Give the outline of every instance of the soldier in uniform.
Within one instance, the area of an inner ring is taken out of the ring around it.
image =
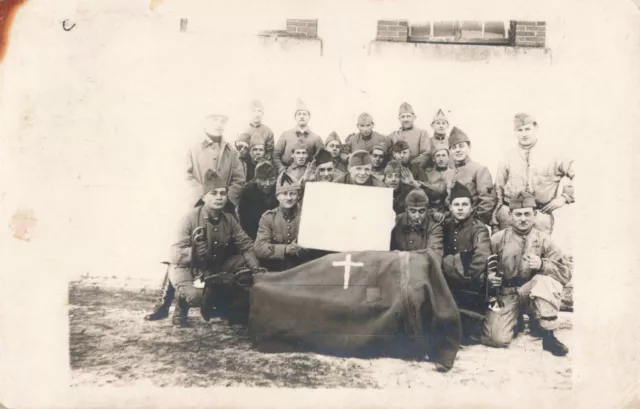
[[[186,328],[189,307],[201,307],[203,289],[194,287],[194,268],[203,271],[205,276],[222,272],[229,272],[246,265],[256,272],[259,270],[259,264],[253,250],[253,242],[244,232],[234,217],[222,211],[228,199],[228,189],[224,180],[219,177],[210,169],[204,178],[202,200],[204,204],[191,210],[181,222],[176,241],[171,248],[169,276],[171,283],[175,286],[179,304],[174,312],[174,324]],[[202,240],[196,240],[198,229],[202,229]],[[208,319],[207,312],[203,311],[203,316]]]
[[[449,123],[448,119],[442,110],[443,109],[439,109],[437,113],[433,118],[431,125],[434,132],[430,140],[433,148],[434,145],[444,145],[448,146],[448,140],[447,133],[449,129]]]
[[[407,196],[405,202],[405,212],[400,214],[396,217],[396,223],[391,236],[391,250],[423,252],[431,252],[431,254],[439,263],[442,259],[443,245],[443,238],[442,225],[429,217],[428,212],[428,199],[424,191],[420,189],[414,189]]]
[[[279,173],[283,172],[287,167],[291,165],[293,161],[292,156],[292,148],[301,138],[308,148],[308,156],[314,156],[318,149],[324,146],[323,142],[321,137],[309,129],[309,122],[311,115],[309,109],[302,101],[298,100],[294,117],[296,121],[296,127],[290,130],[283,132],[279,138],[274,149],[273,159]]]
[[[249,136],[246,134],[241,134],[239,138],[236,142],[236,149],[238,149],[239,155],[243,161],[247,182],[254,179],[255,169],[260,162],[265,161],[265,141],[257,134],[250,137],[247,145],[243,137]]]
[[[249,181],[250,179],[248,175],[249,169],[250,160],[249,151],[249,144],[251,135],[246,133],[239,133],[235,141],[234,146],[236,150],[236,153],[241,162],[245,175],[245,181]]]
[[[344,173],[347,169],[346,162],[343,162],[342,157],[343,146],[339,136],[336,132],[331,132],[325,141],[325,149],[331,154],[334,164],[334,168]]]
[[[572,181],[574,177],[573,160],[561,158],[550,149],[541,144],[537,139],[538,125],[533,116],[523,113],[518,113],[514,119],[514,125],[518,146],[508,153],[498,167],[495,186],[497,197],[497,204],[492,222],[493,228],[504,229],[509,225],[509,204],[512,196],[523,190],[532,194],[536,201],[536,227],[548,233],[552,233],[554,220],[553,211],[567,204],[575,202]],[[560,182],[564,179],[568,181],[560,191]]]
[[[378,144],[373,147],[371,152],[372,168],[372,175],[382,181],[383,181],[384,177],[384,171],[386,166],[387,160],[387,150],[382,144]]]
[[[525,311],[529,316],[531,334],[542,336],[543,349],[559,357],[568,354],[568,348],[555,337],[554,331],[558,325],[558,316],[563,288],[571,279],[571,272],[561,251],[548,234],[534,226],[537,203],[534,197],[526,192],[520,192],[512,196],[509,205],[511,222],[511,226],[492,235],[491,244],[493,251],[499,258],[499,274],[489,273],[488,279],[491,285],[500,288],[499,300],[503,307],[498,312],[490,309],[486,313],[482,340],[484,344],[495,347],[507,347],[514,336],[520,314]]]
[[[426,166],[431,155],[429,136],[426,130],[420,129],[414,126],[416,116],[412,107],[408,102],[403,102],[399,109],[399,119],[401,127],[389,135],[392,143],[403,140],[407,142],[410,150],[410,160],[421,164],[422,166]]]
[[[249,103],[250,117],[251,117],[248,128],[243,133],[248,134],[250,138],[254,136],[257,136],[264,141],[264,158],[270,162],[272,159],[274,148],[274,134],[268,126],[262,123],[262,121],[264,114],[264,107],[262,102],[258,100],[254,100]],[[246,179],[251,181],[251,178]]]
[[[410,148],[408,144],[405,140],[398,140],[393,144],[392,148],[392,152],[393,160],[395,160],[402,164],[405,167],[409,168],[412,166],[411,159],[411,152]],[[421,166],[417,162],[414,166]]]
[[[391,160],[385,168],[384,178],[384,182],[386,185],[394,190],[393,195],[393,208],[396,214],[397,215],[406,211],[406,205],[405,201],[408,194],[414,189],[421,188],[420,184],[414,181],[409,181],[404,177],[407,172],[406,168],[403,167],[401,163],[395,160]]]
[[[343,176],[337,178],[332,182],[337,183],[350,184],[363,186],[386,187],[384,183],[371,175],[372,167],[371,155],[366,150],[359,150],[352,153],[349,158],[349,162],[348,171],[350,172]]]
[[[292,146],[292,164],[286,169],[286,173],[295,180],[298,181],[303,177],[307,168],[308,157],[309,157],[307,145],[300,139],[296,144]]]
[[[413,167],[414,171],[412,172],[416,180],[422,184],[426,191],[429,199],[429,209],[432,216],[436,221],[443,221],[449,211],[446,200],[447,196],[447,184],[445,175],[449,167],[449,156],[448,145],[434,145],[432,163],[435,165],[431,168],[424,168],[414,164]]]
[[[333,156],[325,148],[321,148],[316,154],[312,162],[309,164],[307,172],[301,181],[301,184],[308,182],[331,182],[335,179],[345,175],[344,173],[336,169]]]
[[[260,219],[259,226],[254,248],[262,266],[271,271],[281,271],[289,269],[309,261],[309,251],[297,244],[301,210],[299,203],[300,184],[285,173],[280,174],[279,179],[276,183],[276,196],[280,206],[276,208],[265,212]]]
[[[485,224],[489,224],[496,202],[496,198],[491,175],[487,167],[473,161],[469,156],[471,143],[467,135],[455,126],[451,132],[449,139],[449,148],[454,161],[454,168],[446,171],[445,175],[447,183],[447,191],[449,192],[454,183],[457,181],[464,185],[469,189],[473,196],[473,205],[475,209],[475,216]]]
[[[392,143],[390,137],[378,133],[374,131],[374,122],[372,116],[364,111],[357,117],[357,124],[358,132],[350,134],[346,139],[343,148],[343,153],[342,158],[345,164],[348,159],[348,155],[358,150],[365,150],[371,154],[375,146],[380,146],[386,155],[388,154]]]
[[[256,166],[254,179],[248,182],[246,186],[240,195],[237,208],[238,218],[241,226],[247,235],[255,241],[260,218],[265,211],[273,209],[279,205],[275,195],[275,184],[277,176],[275,166],[269,162],[263,161]]]

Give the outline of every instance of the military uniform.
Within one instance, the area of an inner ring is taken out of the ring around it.
[[[442,225],[436,222],[428,216],[427,216],[421,226],[412,226],[406,213],[402,213],[396,217],[396,224],[392,232],[391,239],[391,250],[410,251],[432,251],[438,260],[442,258],[443,246],[443,238]]]
[[[265,153],[265,159],[271,162],[272,158],[274,149],[274,134],[271,129],[267,126],[261,123],[257,124],[250,123],[246,130],[242,133],[252,136],[250,137],[256,136],[260,137],[264,141]]]
[[[265,212],[261,217],[254,247],[257,256],[260,260],[261,265],[271,271],[283,271],[304,263],[309,260],[304,256],[298,256],[285,254],[285,246],[295,241],[297,241],[301,214],[299,206],[296,206],[288,213],[280,207]]]
[[[302,177],[305,173],[307,169],[307,165],[298,165],[294,163],[293,162],[286,170],[287,173],[296,181],[300,181]]]
[[[486,166],[481,165],[468,158],[464,163],[456,163],[454,169],[449,169],[445,172],[445,176],[447,185],[447,191],[450,192],[451,188],[456,181],[467,187],[473,196],[472,205],[476,206],[476,217],[481,221],[486,224],[490,222],[494,207],[496,202],[496,198],[490,173]]]
[[[485,270],[487,259],[491,253],[491,245],[487,226],[478,220],[470,216],[466,220],[460,221],[454,219],[444,224],[444,248],[443,271],[447,277],[453,279],[456,283],[466,284],[470,283],[481,278]]]
[[[397,188],[398,189],[394,189],[393,196],[393,209],[397,216],[398,215],[405,212],[405,202],[407,195],[415,188],[413,187],[401,182]]]
[[[244,190],[240,193],[237,209],[238,217],[241,227],[250,238],[255,240],[257,234],[259,222],[262,215],[265,211],[278,207],[278,202],[275,195],[275,186],[273,186],[270,192],[266,193],[262,191],[254,180],[248,183]]]
[[[446,172],[449,168],[438,169],[440,168],[428,168],[426,169],[420,166],[411,166],[414,170],[412,173],[417,181],[421,183],[425,190],[429,199],[429,210],[445,213],[448,211],[446,202],[447,194]]]
[[[345,159],[349,154],[358,150],[364,150],[371,154],[373,148],[377,145],[383,146],[385,154],[389,154],[392,144],[391,138],[374,131],[367,138],[359,133],[352,133],[347,137],[343,146],[343,151],[345,155]]]

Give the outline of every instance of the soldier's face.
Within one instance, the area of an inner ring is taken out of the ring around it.
[[[524,147],[532,146],[537,140],[538,126],[532,123],[520,127],[515,130],[515,134],[519,144]]]
[[[305,111],[297,111],[295,115],[295,119],[297,124],[301,126],[306,126],[310,120],[310,116],[309,112]]]
[[[367,137],[371,135],[373,131],[374,123],[370,121],[365,122],[357,124],[357,127],[361,135]]]
[[[274,178],[255,178],[256,182],[257,185],[262,192],[266,193],[270,193],[276,181],[276,180],[275,176]]]
[[[238,140],[235,144],[236,149],[237,153],[240,158],[245,158],[247,155],[249,149],[248,144],[247,144],[243,142],[238,142]]]
[[[401,162],[403,165],[407,165],[409,163],[410,155],[410,149],[404,149],[406,150],[398,151],[394,151],[393,154],[394,159]]]
[[[353,166],[349,168],[349,172],[352,179],[357,184],[365,184],[371,175],[372,167],[371,163],[366,165],[358,166]]]
[[[457,162],[461,162],[466,160],[469,155],[470,149],[470,145],[466,142],[462,142],[457,144],[450,147],[451,154],[452,154],[455,161]]]
[[[326,148],[331,154],[334,158],[339,156],[341,150],[341,146],[340,142],[334,140],[334,141],[329,142],[326,146]]]
[[[441,151],[436,152],[434,156],[434,161],[436,166],[440,168],[444,168],[448,166],[449,156],[448,151],[444,150],[439,150]]]
[[[329,162],[318,166],[317,169],[317,180],[320,181],[332,181],[333,179],[334,166],[333,163]]]
[[[400,186],[401,178],[401,177],[400,173],[390,172],[389,173],[385,173],[384,178],[384,182],[387,186],[391,187],[395,190],[396,189]]]
[[[410,128],[412,127],[415,120],[415,115],[410,113],[402,113],[398,117],[402,127],[406,129],[406,128]]]
[[[222,210],[225,206],[227,202],[228,197],[227,188],[218,188],[212,190],[204,195],[203,198],[206,208],[213,210]]]
[[[297,190],[289,191],[277,194],[277,199],[281,207],[287,209],[291,209],[297,204],[298,200],[299,193]]]
[[[515,209],[511,211],[512,225],[516,230],[521,231],[526,231],[533,226],[535,220],[535,216],[536,212],[533,208],[523,208],[519,209]]]
[[[374,149],[371,154],[372,161],[372,165],[377,168],[378,168],[383,165],[384,160],[384,156],[385,156],[383,151],[378,149]]]
[[[222,136],[227,124],[227,118],[223,116],[210,116],[205,119],[204,126],[204,132],[211,136]]]
[[[410,223],[414,225],[419,225],[423,223],[427,215],[427,207],[423,206],[418,207],[407,207],[407,213]]]
[[[303,165],[306,163],[308,156],[307,150],[305,149],[298,149],[293,152],[293,153],[292,157],[295,164],[299,166]]]
[[[471,202],[470,198],[465,197],[461,198],[455,198],[450,205],[450,209],[453,216],[456,220],[461,221],[466,220],[471,213],[472,209]]]
[[[253,108],[251,112],[251,122],[255,124],[260,124],[264,115],[264,110],[261,108]]]
[[[435,133],[442,135],[446,134],[447,131],[449,126],[448,122],[443,120],[437,120],[432,123],[432,127]]]
[[[256,145],[251,148],[250,153],[251,158],[254,163],[257,163],[263,159],[264,159],[265,151],[264,145]]]

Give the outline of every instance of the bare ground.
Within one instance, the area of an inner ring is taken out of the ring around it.
[[[70,284],[70,351],[72,371],[72,386],[132,386],[139,385],[197,387],[220,386],[263,386],[325,388],[343,387],[360,388],[431,387],[480,386],[498,388],[526,384],[532,387],[571,389],[571,355],[559,359],[542,350],[541,341],[526,333],[517,337],[508,349],[494,349],[479,345],[462,347],[454,367],[447,375],[436,372],[432,363],[408,361],[389,358],[370,359],[340,358],[308,353],[289,353],[269,354],[257,352],[252,348],[245,327],[229,325],[217,318],[205,324],[196,308],[190,312],[190,329],[173,328],[170,319],[152,322],[142,320],[157,298],[157,283],[149,281],[100,277],[84,277]],[[571,348],[572,344],[571,314],[563,311],[557,336]]]

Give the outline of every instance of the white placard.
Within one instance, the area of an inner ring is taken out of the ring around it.
[[[395,214],[392,207],[393,199],[393,189],[322,182],[306,183],[305,187],[298,241],[302,247],[342,252],[359,251],[389,251],[391,232],[395,223]]]

